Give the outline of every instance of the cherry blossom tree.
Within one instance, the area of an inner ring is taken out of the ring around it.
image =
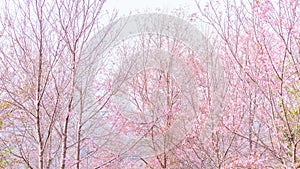
[[[218,49],[218,53],[223,62],[228,86],[225,98],[223,111],[224,115],[219,128],[211,138],[211,147],[207,143],[208,149],[213,151],[207,151],[206,156],[219,168],[227,167],[274,168],[295,168],[299,167],[299,95],[299,28],[299,1],[283,1],[285,0],[271,1],[266,0],[264,1],[209,1],[206,6],[198,5],[203,21],[207,23],[215,31],[215,43]]]
[[[180,19],[166,15],[157,15],[156,20],[152,23],[150,17],[145,25],[142,24],[144,20],[136,24],[141,26],[138,34],[113,46],[106,55],[108,56],[104,61],[103,71],[99,71],[98,91],[99,95],[109,92],[114,93],[104,108],[107,126],[106,130],[110,130],[111,143],[102,148],[113,152],[116,156],[109,158],[105,163],[98,166],[100,168],[104,167],[111,168],[122,166],[127,166],[147,168],[159,168],[186,167],[185,165],[181,165],[175,151],[182,148],[182,145],[186,136],[194,134],[195,130],[199,130],[199,138],[206,134],[207,124],[212,125],[208,119],[217,109],[216,100],[214,92],[215,86],[221,86],[211,77],[220,78],[216,75],[211,75],[214,73],[212,52],[209,47],[210,43],[201,43],[207,39],[203,39],[200,32],[200,48],[204,49],[199,52],[199,48],[198,44],[193,46],[188,43],[190,41],[194,42],[194,39],[189,37],[190,34],[182,31],[187,29],[185,22],[179,22],[170,28],[157,20],[162,19],[162,22],[167,22],[169,18],[179,21]],[[124,18],[129,23],[145,17],[141,14],[140,17]],[[173,34],[169,35],[162,34],[164,28],[168,31],[177,33],[178,38],[176,39]],[[152,24],[154,28],[162,26],[163,28],[156,32],[151,29]],[[185,39],[188,44],[183,44]],[[119,79],[124,79],[120,83]],[[195,125],[194,129],[191,127]]]
[[[82,116],[83,112],[75,109],[82,99],[75,98],[75,91],[82,91],[76,82],[77,65],[86,60],[82,56],[83,48],[89,38],[97,29],[96,25],[100,26],[100,16],[105,1],[62,1],[58,0],[50,1],[37,1],[6,1],[3,15],[1,15],[1,44],[0,65],[1,69],[0,80],[0,86],[1,92],[0,96],[1,132],[0,136],[1,140],[1,162],[0,166],[6,168],[17,168],[21,167],[32,168],[64,168],[76,165],[76,168],[80,168],[80,163],[83,158],[88,158],[87,154],[80,153],[83,145],[87,144],[86,137],[82,135],[81,129],[83,125]]]

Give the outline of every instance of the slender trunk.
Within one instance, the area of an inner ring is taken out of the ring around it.
[[[293,142],[293,161],[295,165],[298,161],[297,148],[297,143],[294,143],[294,139]],[[298,168],[297,166],[296,168]]]
[[[77,161],[76,168],[79,169],[80,167],[80,154],[81,138],[81,130],[82,124],[81,126],[82,117],[82,113],[80,113],[79,116],[78,122],[77,126],[78,126],[76,133],[77,133],[76,142],[77,143],[76,148],[76,163]]]
[[[61,163],[60,169],[65,169],[66,166],[65,165],[67,150],[67,145],[68,131],[68,127],[70,115],[71,110],[72,112],[72,107],[74,95],[75,79],[75,70],[76,66],[75,53],[74,51],[72,54],[72,62],[71,77],[70,94],[70,99],[68,105],[68,113],[65,119],[64,126],[63,125],[62,141],[61,158]],[[74,50],[75,52],[75,47]]]
[[[41,131],[40,120],[40,101],[39,97],[37,97],[36,110],[36,116],[35,123],[37,132],[38,142],[38,167],[39,169],[43,169],[43,144]],[[39,92],[37,92],[37,95],[39,95]],[[38,89],[39,91],[39,86]]]
[[[38,84],[37,94],[36,103],[36,116],[35,121],[37,133],[38,141],[38,167],[39,169],[43,169],[43,143],[41,130],[40,113],[40,99],[39,95],[40,87],[39,83],[40,81],[40,74],[42,73],[39,73]]]
[[[81,135],[82,121],[83,105],[83,101],[84,100],[80,99],[80,110],[78,119],[77,128],[76,135],[77,133],[76,140],[76,144],[77,142],[76,147],[76,169],[80,169],[80,156],[81,140]],[[81,92],[80,94],[82,99],[82,91],[80,91]]]
[[[62,138],[62,143],[61,158],[61,165],[60,169],[64,169],[65,167],[66,156],[67,150],[67,138],[68,128],[69,118],[69,114],[68,114],[65,120],[63,131]]]
[[[36,125],[38,132],[38,163],[39,161],[38,166],[39,169],[43,169],[43,146],[40,130],[39,119],[38,117],[36,124],[37,122],[37,127]]]
[[[36,101],[36,116],[35,121],[36,129],[38,140],[38,167],[39,169],[43,169],[43,144],[41,128],[41,124],[40,119],[41,121],[40,112],[40,103],[41,97],[40,99],[41,77],[41,62],[42,60],[40,55],[39,66],[38,82],[37,84]]]
[[[251,154],[253,149],[253,143],[252,139],[253,131],[253,113],[251,109],[249,112],[249,120],[248,125],[249,129],[248,127],[249,131],[249,151],[250,149],[249,153]],[[251,102],[250,104],[252,104]]]
[[[42,78],[42,71],[43,53],[43,36],[42,21],[41,16],[39,16],[40,30],[39,29],[40,34],[39,45],[39,51],[38,70],[37,84],[36,91],[36,112],[35,123],[37,132],[38,142],[38,167],[39,169],[43,169],[43,144],[41,128],[41,116],[40,107],[42,95],[41,96]]]
[[[52,151],[52,135],[50,135],[49,142],[49,147],[48,156],[48,160],[46,165],[46,169],[50,169],[51,164],[52,160],[52,153],[51,155]]]
[[[40,122],[40,118],[39,111],[37,111],[36,123],[36,127],[38,136],[38,167],[39,169],[43,169],[43,145],[41,131]]]

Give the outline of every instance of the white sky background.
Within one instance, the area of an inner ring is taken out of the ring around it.
[[[138,12],[143,13],[152,12],[156,12],[157,9],[161,9],[160,13],[161,12],[166,13],[174,12],[175,9],[183,9],[183,12],[187,15],[189,15],[196,12],[198,13],[199,11],[196,4],[195,0],[106,0],[103,10],[108,11],[109,14],[112,14],[114,10],[118,11],[118,18],[123,16],[127,16],[130,14],[135,14]],[[5,0],[0,0],[0,14],[2,10],[1,8],[4,8]],[[196,0],[203,2],[208,0]]]
[[[131,11],[133,14],[137,11],[142,13],[146,11],[152,11],[152,12],[159,8],[163,11],[173,11],[171,10],[182,8],[188,10],[187,13],[188,14],[199,11],[198,10],[195,1],[196,0],[107,0],[107,1],[104,7],[105,10],[111,11],[115,8],[118,12],[118,15],[129,15]]]
[[[134,11],[139,10],[137,11],[142,12],[147,9],[153,10],[157,8],[166,9],[170,10],[183,7],[184,8],[188,8],[193,11],[191,12],[196,12],[197,10],[195,0],[106,0],[105,7],[106,11],[107,10],[117,9],[119,12],[119,14],[125,14],[125,15],[130,13],[130,11]],[[0,9],[4,6],[5,2],[5,0],[0,0]],[[200,0],[201,2],[206,0]]]

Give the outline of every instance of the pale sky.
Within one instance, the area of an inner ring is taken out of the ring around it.
[[[187,8],[189,8],[192,12],[197,11],[197,8],[195,4],[195,0],[107,0],[105,4],[105,9],[116,9],[118,10],[120,14],[129,14],[130,11],[134,11],[138,10],[138,11],[142,12],[147,9],[153,10],[157,8],[172,10],[173,9],[182,7]],[[4,7],[5,0],[0,0],[0,8]],[[206,0],[200,0],[201,2]]]
[[[158,8],[162,9],[162,12],[171,12],[172,10],[181,8],[185,9],[186,14],[190,14],[195,12],[199,12],[196,5],[195,0],[106,0],[106,2],[104,6],[104,10],[106,10],[110,12],[110,14],[114,8],[118,11],[118,17],[131,14],[129,13],[133,14],[137,13],[137,11],[142,13],[149,12],[153,12]],[[5,0],[0,0],[0,11],[1,13],[3,7],[4,7]],[[196,0],[203,2],[207,0]]]
[[[188,13],[196,12],[197,10],[196,4],[194,0],[107,0],[106,4],[105,5],[105,9],[109,10],[114,9],[118,10],[120,15],[128,15],[131,10],[134,14],[135,12],[133,11],[138,11],[143,13],[146,9],[147,10],[153,11],[158,8],[165,10],[171,11],[171,10],[180,8],[189,9]]]
[[[108,11],[109,15],[113,13],[113,10],[117,10],[118,12],[117,18],[124,16],[128,16],[130,14],[135,14],[138,12],[142,13],[153,12],[157,12],[156,9],[161,9],[161,11],[159,12],[165,13],[169,13],[174,12],[175,9],[183,9],[184,13],[187,15],[197,12],[199,12],[196,5],[195,0],[106,0],[103,10]],[[5,0],[0,0],[0,14],[2,10],[1,8],[5,7],[4,6]],[[103,21],[105,26],[107,21],[108,23],[109,22],[109,18],[105,19]],[[198,0],[196,1],[201,1],[201,3],[206,1],[208,0]]]

